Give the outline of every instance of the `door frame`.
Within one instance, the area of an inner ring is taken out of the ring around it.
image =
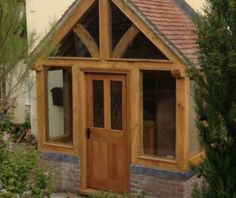
[[[87,156],[88,152],[87,151],[87,134],[86,136],[87,119],[86,117],[87,113],[86,104],[87,106],[86,99],[86,91],[80,91],[82,90],[86,90],[86,75],[89,74],[95,74],[100,75],[98,74],[115,75],[125,75],[126,81],[126,104],[127,108],[126,113],[126,119],[127,137],[126,135],[127,141],[126,139],[127,145],[127,156],[126,154],[127,162],[127,171],[126,169],[127,174],[125,184],[127,187],[127,193],[129,193],[130,187],[130,172],[131,158],[130,129],[131,125],[130,124],[131,109],[130,104],[130,91],[129,91],[131,87],[130,82],[130,73],[131,69],[118,70],[110,69],[106,69],[104,68],[99,70],[97,69],[82,69],[78,72],[79,74],[79,79],[83,82],[80,82],[80,88],[79,93],[85,93],[81,95],[80,102],[80,112],[83,112],[80,117],[83,124],[80,128],[80,139],[81,137],[80,146],[80,152],[81,156],[80,160],[81,174],[81,187],[80,191],[81,193],[86,195],[90,195],[94,193],[101,192],[98,190],[89,188],[88,185],[88,174],[87,163],[88,165]]]

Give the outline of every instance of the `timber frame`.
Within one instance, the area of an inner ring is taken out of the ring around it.
[[[108,0],[100,0],[99,3],[100,16],[99,20],[100,42],[98,46],[92,37],[82,24],[75,25],[83,15],[96,0],[86,0],[81,2],[73,12],[56,32],[54,40],[58,44],[71,29],[79,36],[91,54],[92,58],[58,57],[50,57],[46,59],[39,59],[35,66],[37,82],[38,132],[38,144],[40,149],[80,156],[82,168],[82,188],[87,189],[86,160],[87,151],[86,126],[86,108],[86,83],[85,79],[86,73],[124,74],[127,76],[128,102],[128,133],[129,163],[177,171],[188,171],[190,159],[197,164],[202,159],[203,155],[202,153],[189,157],[189,123],[190,81],[186,75],[185,70],[187,66],[175,52],[168,46],[146,25],[144,21],[133,12],[126,6],[125,1],[115,0],[110,0],[135,24],[131,26],[120,40],[114,50],[111,49],[111,8]],[[141,91],[140,87],[141,83],[141,70],[160,71],[170,71],[172,76],[176,78],[176,149],[175,160],[158,157],[151,157],[142,154],[141,143],[142,130],[141,129],[142,119],[140,109],[141,104],[140,97]],[[46,75],[45,68],[52,68],[54,67],[71,68],[72,72],[72,91],[73,129],[73,145],[65,145],[46,142],[47,130],[47,106],[45,102],[46,92],[46,87],[45,83]],[[137,35],[141,31],[169,60],[137,59],[121,59],[122,55],[129,45]]]

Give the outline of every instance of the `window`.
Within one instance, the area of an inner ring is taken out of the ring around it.
[[[143,119],[143,139],[142,137],[143,154],[146,155],[165,157],[171,159],[175,159],[175,151],[176,129],[176,81],[174,77],[172,77],[171,73],[166,71],[142,71],[143,81],[143,85],[142,90],[143,95],[142,99],[143,107],[142,115]]]
[[[48,111],[47,113],[48,123],[47,132],[48,130],[47,137],[47,142],[59,143],[68,144],[72,144],[73,140],[72,131],[72,76],[71,69],[65,69],[58,68],[54,69],[49,69],[47,73],[47,100],[46,102]]]

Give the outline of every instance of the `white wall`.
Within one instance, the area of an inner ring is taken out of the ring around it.
[[[50,29],[52,23],[60,19],[63,14],[68,8],[72,3],[75,0],[26,0],[27,25],[28,31],[28,35],[34,33],[36,34],[38,39],[36,43],[33,43],[36,45],[44,36]],[[31,118],[32,132],[37,135],[37,124],[36,95],[35,86],[34,86],[31,91],[30,96],[31,94]],[[35,74],[33,71],[31,76],[33,80],[34,78],[35,80]]]
[[[26,0],[26,4],[27,20],[28,33],[30,33],[35,32],[41,39],[50,29],[51,25],[59,19],[60,19],[63,14],[72,3],[75,0]]]
[[[192,8],[193,6],[193,10],[194,9],[197,11],[201,12],[202,11],[201,8],[202,8],[204,3],[205,3],[205,0],[185,0]]]

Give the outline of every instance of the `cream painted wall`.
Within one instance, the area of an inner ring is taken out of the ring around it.
[[[39,40],[50,30],[51,25],[57,21],[59,19],[60,19],[63,14],[72,3],[75,0],[26,0],[26,4],[27,20],[28,33],[32,33],[33,32],[37,34],[40,37]]]
[[[36,45],[50,29],[52,23],[60,19],[63,14],[68,8],[72,3],[75,0],[26,0],[26,4],[27,22],[28,36],[32,33],[36,33],[38,40],[34,44]],[[30,92],[30,96],[31,102],[30,100],[31,108],[31,118],[32,132],[37,135],[37,122],[36,95],[35,86],[33,86]],[[32,72],[31,77],[33,79],[35,79],[35,72]]]
[[[184,0],[195,10],[201,12],[202,10],[201,9],[203,6],[205,2],[205,0]]]

